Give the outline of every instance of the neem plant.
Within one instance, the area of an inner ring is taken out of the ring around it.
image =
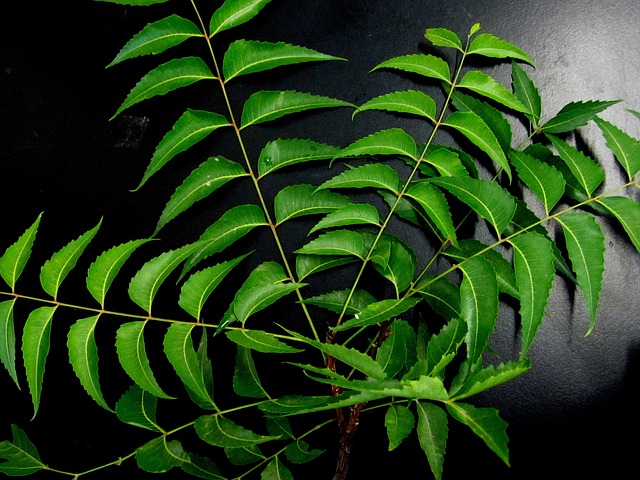
[[[472,405],[472,396],[524,374],[531,367],[527,355],[542,321],[556,274],[576,283],[589,314],[587,333],[594,329],[603,279],[605,240],[599,221],[618,220],[636,248],[640,250],[640,207],[628,194],[640,169],[640,142],[597,115],[617,101],[573,102],[545,120],[538,90],[526,72],[534,62],[523,50],[473,25],[465,41],[446,28],[428,28],[425,37],[436,48],[455,53],[453,66],[436,54],[412,54],[388,59],[372,69],[419,76],[443,94],[436,99],[421,90],[393,91],[358,106],[312,92],[259,90],[234,105],[236,78],[290,65],[341,59],[293,44],[241,39],[220,46],[224,32],[254,19],[270,0],[227,0],[202,12],[192,0],[193,21],[174,14],[150,23],[124,46],[111,65],[149,54],[169,55],[181,43],[206,46],[207,57],[180,55],[153,69],[136,84],[114,116],[145,100],[205,81],[222,101],[217,111],[187,109],[158,145],[138,188],[142,189],[176,155],[195,166],[168,201],[152,235],[112,247],[90,263],[85,283],[96,304],[86,305],[59,298],[59,288],[99,230],[100,223],[53,254],[40,270],[39,280],[45,295],[27,297],[42,304],[25,317],[14,315],[15,305],[28,295],[16,286],[33,249],[40,216],[0,259],[0,274],[9,287],[0,306],[0,359],[17,386],[26,381],[36,415],[39,409],[51,332],[57,311],[72,305],[87,313],[68,328],[68,358],[80,382],[95,403],[132,428],[146,429],[148,436],[133,452],[113,451],[113,461],[81,472],[62,471],[46,465],[23,429],[13,424],[13,439],[0,442],[0,473],[23,476],[43,470],[76,478],[131,460],[146,472],[181,470],[196,477],[290,479],[309,462],[334,462],[317,442],[317,431],[337,428],[335,480],[347,477],[352,437],[360,422],[385,422],[387,437],[368,441],[387,442],[390,451],[409,441],[418,441],[435,479],[442,478],[450,421],[464,424],[508,465],[507,425],[496,409]],[[283,123],[254,159],[247,145],[255,126],[290,116],[294,124],[317,109],[351,108],[355,117],[385,111],[390,125],[342,148],[307,138],[288,138]],[[236,204],[220,213],[195,241],[147,258],[128,281],[116,277],[133,253],[158,243],[170,223],[197,203],[222,192],[253,192],[254,202]],[[600,164],[572,145],[572,131],[593,121],[599,127],[625,178],[619,185],[607,178]],[[99,376],[96,330],[119,319],[114,352],[132,384],[124,393]],[[500,361],[488,344],[505,301],[517,305],[521,344],[518,357]],[[273,192],[268,181],[294,168],[306,180],[305,169],[319,166],[332,166],[320,182],[289,184]],[[470,57],[512,64],[512,90],[467,64]],[[226,134],[238,145],[238,158],[211,157],[202,161],[187,156],[196,144],[213,150]],[[424,144],[393,124],[398,115],[422,119],[429,133]],[[128,285],[128,297],[139,311],[110,308],[106,293],[119,285]],[[172,293],[183,314],[170,319],[157,310],[159,292],[165,305]],[[148,351],[162,350],[173,370],[154,369]],[[167,0],[106,0],[112,3],[146,6]],[[307,229],[299,238],[290,234],[289,225]],[[270,240],[257,242],[252,234],[261,229]],[[15,366],[20,350],[26,380]],[[102,389],[120,398],[111,405]],[[148,330],[162,328],[161,341]],[[515,147],[516,131],[526,132]],[[457,138],[456,146],[439,139]],[[174,293],[169,277],[180,285]],[[403,235],[410,228],[422,235]]]

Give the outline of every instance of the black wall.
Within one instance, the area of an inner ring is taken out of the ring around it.
[[[72,0],[39,5],[23,2],[0,15],[0,201],[1,208],[0,249],[7,247],[44,210],[32,270],[58,248],[104,219],[96,250],[150,234],[167,198],[190,167],[177,161],[137,193],[129,192],[137,185],[159,138],[182,112],[184,99],[195,93],[196,101],[208,101],[206,90],[175,94],[153,105],[141,104],[117,119],[108,121],[135,82],[156,61],[152,59],[104,70],[121,46],[146,23],[143,10],[88,1]],[[297,88],[360,103],[382,93],[411,86],[414,79],[386,73],[368,74],[379,61],[402,54],[429,50],[423,35],[428,27],[446,27],[464,36],[473,23],[481,22],[483,30],[519,45],[536,61],[537,69],[528,71],[542,94],[544,115],[550,117],[569,101],[626,99],[602,115],[636,137],[640,137],[640,121],[624,109],[640,110],[638,83],[640,52],[640,4],[637,0],[595,1],[580,0],[462,1],[398,0],[393,2],[350,0],[273,0],[258,20],[239,32],[247,38],[295,43],[345,58],[349,62],[290,70],[288,77],[264,77],[240,82],[239,96],[266,81],[276,88]],[[582,299],[559,279],[549,304],[549,314],[530,353],[534,368],[526,375],[481,397],[481,402],[499,408],[509,427],[512,468],[508,469],[471,435],[456,433],[445,461],[445,479],[471,478],[477,470],[482,478],[630,478],[636,468],[638,416],[635,412],[640,374],[640,259],[616,229],[606,225],[607,243],[605,282],[597,325],[590,337]],[[64,358],[64,328],[54,328],[54,344],[44,384],[41,411],[33,422],[28,388],[17,391],[5,372],[0,372],[0,439],[9,439],[8,423],[17,422],[43,449],[44,460],[53,466],[77,455],[87,465],[96,464],[109,441],[90,430],[110,417],[93,404],[65,395],[64,388],[75,394],[82,392]],[[380,463],[386,445],[370,445],[366,440],[384,436],[382,425],[363,425],[354,452],[353,478],[431,478],[426,462],[417,446],[393,454]],[[384,125],[376,115],[356,117],[352,124],[347,113],[319,113],[311,124],[300,124],[301,132],[342,146]],[[586,145],[613,172],[615,168],[596,128],[583,128]],[[516,347],[514,324],[505,321],[499,327],[494,341],[504,352]],[[185,223],[178,223],[163,239],[172,246],[194,240]],[[212,213],[203,207],[192,218],[199,233]],[[417,125],[404,119],[402,126],[421,140],[427,139]],[[63,286],[60,296],[77,294],[82,282]],[[492,72],[509,84],[509,70],[498,65]],[[257,146],[273,133],[266,127],[257,130]],[[114,427],[113,432],[128,435],[126,428]],[[144,478],[128,471],[124,478]],[[181,478],[177,471],[166,478]]]

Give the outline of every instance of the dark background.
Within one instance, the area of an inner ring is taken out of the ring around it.
[[[37,4],[22,2],[0,15],[0,200],[2,207],[0,249],[7,247],[44,211],[37,248],[30,263],[31,273],[55,251],[103,219],[101,232],[89,251],[96,254],[118,243],[150,235],[163,206],[178,182],[194,166],[175,160],[138,192],[130,192],[138,183],[158,141],[193,98],[193,108],[215,101],[199,86],[142,104],[109,121],[131,87],[158,59],[144,59],[104,70],[124,43],[150,20],[162,18],[163,6],[148,18],[144,9],[77,0]],[[639,110],[638,79],[640,4],[635,0],[607,1],[456,1],[400,0],[393,2],[348,0],[274,0],[255,21],[232,33],[242,38],[294,42],[350,61],[285,70],[288,77],[261,76],[236,83],[238,99],[265,83],[274,88],[297,88],[360,104],[378,94],[415,86],[415,79],[386,73],[368,74],[371,67],[392,56],[429,50],[423,36],[425,28],[444,27],[456,31],[463,39],[472,23],[481,22],[483,30],[519,45],[536,61],[537,70],[527,69],[543,97],[543,115],[548,119],[569,101],[624,99],[626,103],[612,107],[602,115],[635,137],[640,136],[640,122],[624,108]],[[582,299],[559,280],[550,301],[549,314],[530,353],[534,368],[522,377],[481,396],[480,403],[500,408],[502,417],[509,422],[511,468],[505,467],[475,436],[453,428],[443,477],[450,480],[474,477],[508,479],[545,478],[631,478],[637,468],[638,434],[637,395],[640,376],[640,261],[627,240],[607,224],[606,276],[597,325],[592,335],[585,337],[588,326]],[[23,427],[38,446],[45,462],[64,469],[111,459],[112,451],[126,454],[138,444],[129,427],[112,426],[109,434],[94,430],[112,417],[84,397],[64,356],[64,322],[79,318],[75,312],[56,317],[40,412],[34,421],[27,387],[18,391],[5,373],[0,374],[0,439],[8,439],[10,422]],[[407,445],[385,457],[386,445],[367,442],[385,434],[379,421],[364,423],[356,439],[352,478],[431,478],[426,461],[418,446]],[[318,140],[343,145],[387,125],[382,116],[361,114],[348,129],[350,111],[314,114],[313,121],[278,125]],[[195,209],[190,224],[180,220],[163,235],[164,249],[193,241],[215,212],[214,203]],[[582,129],[588,148],[612,172],[616,169],[594,126]],[[501,322],[493,342],[501,351],[516,351],[514,324]],[[83,298],[81,280],[68,280],[61,289],[60,298]],[[147,478],[126,467],[90,478]],[[256,128],[256,149],[274,135],[275,127]],[[427,134],[410,120],[398,121],[421,142]],[[333,460],[318,468],[306,478],[329,478]],[[491,71],[508,85],[510,71],[499,65]],[[125,384],[120,372],[102,371],[101,376]],[[115,360],[106,353],[102,363],[115,370]],[[164,478],[183,478],[177,469]],[[26,315],[30,308],[26,304],[15,313]],[[57,478],[45,473],[36,478]],[[39,294],[36,284],[29,293]]]

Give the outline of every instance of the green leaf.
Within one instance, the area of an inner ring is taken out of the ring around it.
[[[446,278],[442,277],[435,280],[431,277],[427,276],[423,276],[423,278],[415,288],[436,312],[446,320],[458,317],[460,314],[460,297],[459,288]]]
[[[475,54],[493,58],[512,58],[517,60],[521,60],[535,67],[533,60],[522,50],[516,46],[491,34],[485,33],[476,36],[472,41],[468,49],[467,54]]]
[[[238,345],[237,349],[235,366],[233,378],[233,389],[235,393],[243,397],[264,398],[268,397],[267,393],[264,389],[259,378],[251,353],[251,349]],[[228,331],[227,334],[232,333],[232,331]]]
[[[223,74],[226,82],[240,75],[250,74],[269,70],[277,67],[315,61],[340,60],[344,59],[322,53],[303,47],[280,42],[275,43],[259,41],[238,40],[230,44],[224,56],[223,65]]]
[[[524,359],[517,362],[510,362],[496,366],[490,365],[473,374],[465,381],[460,390],[455,393],[455,400],[458,400],[469,397],[509,381],[527,372],[531,367],[530,361]]]
[[[333,192],[325,191],[318,191],[317,187],[307,184],[301,185],[290,185],[282,189],[276,196],[274,200],[274,209],[276,220],[278,225],[288,220],[302,216],[326,213],[335,211],[345,206],[354,203],[347,197]]]
[[[200,456],[189,452],[189,462],[185,462],[180,465],[180,468],[187,473],[197,477],[212,480],[226,480],[225,476],[221,475],[217,467],[209,458]]]
[[[196,320],[200,320],[203,306],[213,291],[242,260],[248,256],[248,254],[237,257],[237,258],[208,267],[191,275],[184,283],[181,289],[180,297],[178,303],[186,312],[193,316]]]
[[[355,256],[363,260],[367,255],[367,251],[362,237],[357,233],[350,230],[335,230],[323,234],[311,241],[295,252],[297,254],[330,255],[350,255]]]
[[[166,472],[177,466],[181,466],[185,462],[189,462],[189,456],[184,451],[179,441],[175,440],[171,441],[167,441],[167,436],[162,436],[150,441],[135,450],[135,457],[138,467],[144,471],[154,473],[161,473]]]
[[[209,24],[209,28],[210,36],[213,36],[222,31],[233,28],[247,22],[256,16],[271,0],[226,0],[213,14]]]
[[[159,289],[166,278],[188,257],[202,246],[198,243],[193,243],[161,254],[144,264],[142,268],[137,272],[131,280],[129,286],[128,291],[130,299],[143,309],[150,315],[153,301]]]
[[[131,241],[114,247],[102,253],[90,266],[87,273],[86,282],[87,288],[95,300],[104,308],[104,303],[107,292],[116,276],[124,264],[137,248],[143,244],[148,242],[152,239],[141,239]]]
[[[7,370],[17,387],[20,388],[16,370],[16,356],[15,333],[15,325],[14,321],[13,310],[16,301],[16,297],[12,300],[5,301],[0,303],[0,360]]]
[[[234,423],[234,422],[220,415],[204,415],[195,420],[195,429],[199,437],[204,441],[211,445],[219,447],[224,447],[237,448],[256,445],[281,438],[278,436],[265,436],[259,435]]]
[[[499,291],[506,293],[514,298],[519,299],[519,294],[516,285],[515,276],[510,263],[497,251],[492,249],[486,244],[474,239],[466,239],[461,241],[458,248],[449,248],[443,253],[458,262],[476,255],[483,255],[486,259],[490,261],[496,273]]]
[[[443,125],[453,128],[462,134],[470,141],[486,154],[500,167],[505,171],[511,180],[511,170],[503,150],[495,135],[483,120],[476,114],[472,112],[459,112],[454,112],[448,116]]]
[[[251,125],[257,124],[274,120],[289,114],[302,112],[314,109],[345,107],[354,107],[351,103],[328,97],[315,95],[308,93],[293,91],[258,91],[250,96],[245,103],[243,109],[241,117],[241,128],[243,129]]]
[[[52,319],[57,307],[41,307],[30,313],[23,328],[22,343],[22,350],[25,369],[30,392],[34,409],[33,419],[36,415],[39,407],[46,360],[49,351]]]
[[[128,95],[125,100],[116,111],[112,117],[113,119],[125,110],[140,102],[144,101],[159,95],[164,95],[177,89],[191,85],[202,80],[213,80],[216,78],[202,59],[198,57],[186,57],[184,58],[170,60],[149,72],[135,85]]]
[[[150,393],[146,392],[137,385],[133,383],[129,388],[116,403],[116,413],[119,420],[125,423],[156,432],[163,432],[157,423],[156,416],[157,402],[158,398]]]
[[[385,373],[389,378],[393,378],[406,370],[409,365],[415,363],[416,335],[410,324],[404,320],[394,320],[389,327],[389,335],[380,345],[376,354],[376,361],[381,364]]]
[[[614,154],[617,160],[626,172],[630,181],[640,170],[640,141],[639,141],[609,122],[596,116],[594,120],[602,132],[608,147]]]
[[[240,330],[228,330],[226,333],[227,337],[235,343],[246,348],[266,353],[294,353],[302,351],[302,350],[289,346],[280,340],[274,335],[264,331],[258,330],[251,330],[244,329]]]
[[[70,327],[67,340],[67,346],[69,354],[69,360],[82,386],[95,402],[103,408],[113,413],[113,411],[106,402],[101,391],[99,379],[98,364],[98,353],[97,344],[95,340],[95,330],[100,314],[90,317],[78,320],[75,324]]]
[[[473,432],[484,441],[487,446],[509,467],[508,437],[506,431],[507,423],[501,419],[497,410],[492,408],[478,408],[468,404],[451,402],[446,405],[448,411],[451,416],[461,423],[470,427]]]
[[[421,165],[423,167],[425,163],[434,167],[441,176],[458,176],[456,175],[469,176],[468,172],[462,163],[459,154],[452,150],[441,146],[436,146],[428,152],[427,156],[423,158]]]
[[[459,82],[458,87],[470,90],[480,95],[495,101],[515,111],[525,113],[531,113],[526,106],[522,104],[514,94],[488,74],[478,71],[472,70],[467,72]]]
[[[590,196],[594,191],[604,180],[605,174],[602,168],[592,159],[561,139],[551,135],[546,135],[557,150],[560,157],[567,165],[574,176],[578,181],[586,194]]]
[[[609,212],[615,216],[623,227],[636,249],[640,254],[640,204],[629,198],[617,196],[611,196],[600,199],[599,203],[603,205]]]
[[[150,177],[160,170],[163,166],[180,153],[184,152],[219,128],[231,126],[228,120],[223,116],[216,113],[191,109],[187,109],[176,122],[171,129],[163,138],[157,146],[140,183],[134,190],[135,192],[142,187]]]
[[[385,398],[388,395],[377,392],[347,392],[337,396],[287,396],[267,402],[260,403],[259,408],[268,415],[293,415],[330,410],[346,407]]]
[[[40,282],[44,291],[56,299],[58,291],[62,282],[68,274],[75,266],[79,258],[96,234],[101,224],[101,220],[96,226],[76,239],[70,242],[52,256],[43,266],[40,273]]]
[[[348,320],[340,325],[332,328],[336,331],[339,331],[357,327],[361,327],[378,324],[389,319],[394,318],[402,314],[417,304],[422,299],[415,297],[409,297],[402,299],[385,299],[369,305],[357,314],[352,319]]]
[[[498,292],[496,275],[489,261],[482,257],[473,257],[458,266],[464,274],[460,288],[461,308],[461,316],[467,324],[467,335],[466,339],[467,349],[467,356],[471,365],[480,359],[488,343],[488,338],[494,329],[498,313]]]
[[[551,165],[541,161],[523,152],[512,150],[509,153],[509,157],[518,174],[519,179],[533,192],[543,205],[547,216],[563,195],[565,190],[565,182],[561,173]]]
[[[313,340],[303,336],[295,332],[287,330],[287,332],[299,340],[310,345],[361,372],[373,379],[379,380],[383,380],[386,376],[380,364],[366,354],[361,352],[356,349],[350,348],[337,344],[330,344]]]
[[[400,70],[406,72],[413,73],[430,78],[441,80],[449,84],[451,75],[448,64],[442,59],[433,55],[415,54],[393,57],[373,67],[372,71],[387,68]]]
[[[426,118],[434,122],[436,121],[436,104],[432,97],[420,91],[411,90],[401,91],[386,94],[373,98],[357,108],[353,115],[368,110],[381,110],[404,114],[414,115]]]
[[[42,462],[36,449],[23,430],[12,424],[13,442],[7,440],[0,442],[0,458],[7,460],[0,463],[0,472],[9,476],[24,476],[33,474],[40,470],[47,468]]]
[[[564,106],[556,115],[541,126],[542,131],[549,134],[555,134],[568,132],[574,129],[585,125],[591,120],[595,119],[596,115],[607,108],[620,102],[619,99],[614,101],[599,101],[571,102]]]
[[[348,169],[342,172],[321,184],[317,189],[354,188],[368,188],[385,189],[397,194],[400,187],[400,181],[397,172],[391,167],[385,164],[371,163]]]
[[[583,294],[590,320],[587,335],[591,333],[595,325],[604,271],[605,238],[601,228],[592,215],[582,212],[575,212],[557,218],[563,229],[567,249],[572,268],[576,275],[579,288]]]
[[[483,218],[492,224],[499,236],[509,224],[515,212],[516,208],[515,202],[512,196],[504,189],[494,182],[488,180],[476,179],[469,177],[443,177],[436,179],[432,179],[431,182],[446,189],[464,203],[470,207]]]
[[[240,164],[221,157],[214,157],[207,160],[189,174],[189,175],[176,190],[165,207],[160,217],[155,231],[154,236],[169,222],[192,206],[196,202],[201,200],[207,197],[216,190],[231,180],[248,175]]]
[[[426,359],[429,366],[429,374],[432,376],[441,376],[444,369],[454,358],[466,337],[467,327],[466,323],[462,319],[455,318],[443,326],[441,330],[430,338],[427,345]]]
[[[267,143],[261,152],[258,161],[258,175],[261,177],[275,170],[297,164],[310,161],[328,160],[334,157],[341,150],[337,147],[305,139],[277,139]]]
[[[164,19],[148,24],[125,45],[111,62],[106,67],[111,67],[125,60],[145,55],[161,53],[171,48],[180,44],[186,40],[193,37],[203,37],[202,33],[194,23],[177,15],[173,14]]]
[[[42,215],[42,212],[34,222],[21,236],[15,243],[6,249],[0,260],[0,274],[7,283],[13,292],[15,289],[15,285],[27,262],[31,254],[32,248]]]
[[[444,462],[444,458],[448,433],[448,422],[446,412],[436,405],[428,402],[416,402],[418,417],[417,432],[420,445],[425,453],[427,457],[431,470],[436,480],[441,480]]]
[[[261,475],[261,480],[295,480],[288,468],[279,460],[277,455],[267,466],[263,471]]]
[[[534,232],[527,232],[512,238],[510,242],[513,247],[513,259],[517,285],[520,296],[520,314],[522,329],[522,344],[520,359],[524,359],[531,345],[542,322],[555,275],[554,260],[550,239]]]
[[[385,416],[385,425],[389,442],[389,451],[391,451],[398,447],[407,436],[412,432],[415,425],[415,418],[409,409],[403,405],[397,404],[393,404],[388,407]]]
[[[116,349],[119,361],[125,371],[134,382],[140,387],[146,391],[160,398],[173,399],[160,388],[151,370],[145,347],[144,334],[144,329],[147,323],[146,321],[134,321],[123,324],[118,328],[116,336]]]
[[[200,399],[199,405],[207,404],[212,409],[216,409],[215,404],[205,383],[204,376],[197,358],[196,350],[194,349],[191,334],[197,325],[193,324],[174,323],[168,329],[164,338],[164,352],[175,371],[185,386]]]
[[[508,152],[511,147],[512,136],[511,125],[502,112],[493,106],[478,99],[470,95],[467,95],[457,90],[452,94],[452,102],[456,109],[463,112],[472,112],[479,116],[486,124],[494,134],[504,152]],[[464,169],[465,174],[468,172]]]
[[[271,305],[281,298],[307,285],[303,283],[287,282],[289,283],[280,283],[260,285],[244,290],[237,295],[233,302],[233,311],[236,318],[243,323],[252,315],[262,310]]]
[[[310,451],[308,443],[301,439],[296,439],[285,448],[285,456],[291,463],[298,464],[306,463],[312,461],[324,452],[324,450],[314,449]]]
[[[239,205],[228,210],[215,222],[206,229],[200,237],[198,241],[199,246],[191,255],[186,262],[181,274],[181,278],[198,263],[208,257],[225,249],[247,234],[256,227],[267,225],[262,209],[256,205]]]
[[[202,328],[200,338],[196,352],[197,367],[201,373],[204,383],[205,388],[209,396],[207,400],[201,398],[193,391],[187,387],[186,390],[191,400],[197,405],[205,409],[210,409],[212,405],[209,399],[213,399],[213,373],[211,361],[208,354],[208,342],[207,338],[209,333],[207,328]]]
[[[392,128],[385,130],[379,131],[369,135],[354,142],[340,151],[334,158],[341,158],[353,156],[380,155],[397,155],[406,156],[417,162],[417,146],[413,138],[400,128]]]
[[[327,270],[348,264],[358,261],[355,257],[351,257],[334,255],[302,255],[298,254],[296,257],[296,270],[298,278],[302,280],[311,275],[322,271]]]
[[[433,45],[438,46],[457,49],[463,54],[463,45],[458,35],[450,30],[443,28],[428,28],[425,33],[425,38],[430,41]]]
[[[309,231],[310,234],[322,229],[327,229],[341,227],[351,225],[367,225],[380,226],[380,217],[376,207],[369,204],[355,204],[345,206],[328,214]]]
[[[512,80],[514,93],[516,97],[528,110],[527,116],[531,121],[534,127],[537,128],[542,114],[542,104],[540,95],[537,88],[522,67],[519,66],[517,62],[512,61]]]
[[[443,238],[449,240],[453,245],[457,245],[457,238],[455,229],[447,201],[443,193],[431,184],[427,182],[418,182],[411,186],[407,191],[406,196],[416,201],[436,226]]]
[[[396,297],[400,297],[401,293],[405,291],[410,285],[414,277],[416,268],[416,257],[414,252],[403,242],[392,237],[389,239],[383,238],[378,244],[371,256],[372,264],[376,271],[394,285]]]
[[[265,455],[261,452],[258,446],[254,445],[235,448],[226,447],[224,451],[230,462],[234,465],[247,465],[258,462],[264,462],[266,459]]]
[[[345,314],[349,315],[353,315],[358,313],[367,306],[377,301],[371,294],[363,290],[357,289],[353,291],[349,289],[330,292],[305,299],[301,302],[307,305],[313,305],[324,308],[337,314],[341,313],[349,297],[349,304],[345,310]]]

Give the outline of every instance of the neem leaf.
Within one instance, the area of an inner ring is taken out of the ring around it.
[[[594,119],[597,114],[609,107],[620,102],[619,99],[614,101],[597,101],[571,102],[564,106],[556,115],[541,126],[541,130],[546,133],[555,134],[568,132],[576,128],[586,125],[589,121]]]
[[[195,422],[195,429],[199,437],[206,442],[211,445],[219,447],[228,447],[235,448],[255,445],[273,440],[279,439],[279,436],[262,436],[236,424],[229,419],[220,415],[206,415],[198,418]]]
[[[417,433],[420,445],[425,453],[427,457],[431,470],[436,480],[441,480],[444,462],[444,458],[448,433],[448,424],[446,412],[442,410],[439,406],[429,402],[416,402],[418,417]]]
[[[34,222],[21,236],[15,243],[6,249],[0,260],[0,274],[13,291],[17,280],[24,268],[30,256],[37,231],[42,216],[42,212]]]
[[[385,416],[385,425],[389,442],[389,451],[391,451],[398,447],[407,436],[412,432],[415,425],[415,419],[412,413],[406,406],[399,404],[393,404],[388,407]]]
[[[17,387],[20,388],[16,371],[15,328],[13,313],[13,309],[16,301],[16,297],[12,300],[5,301],[0,303],[0,360],[7,370]]]
[[[512,58],[524,61],[535,67],[535,65],[532,59],[522,50],[516,46],[491,34],[484,33],[476,36],[472,41],[468,49],[467,54],[478,54],[486,57],[499,58]]]
[[[282,42],[275,43],[260,41],[237,40],[230,44],[224,56],[223,65],[223,74],[226,82],[235,77],[242,75],[266,71],[277,67],[315,61],[339,60],[343,59],[303,47]]]
[[[128,59],[144,55],[161,53],[172,47],[176,46],[190,38],[198,36],[202,36],[202,33],[194,23],[177,15],[173,14],[164,19],[148,24],[125,45],[111,62],[106,67],[110,67]]]
[[[415,73],[419,75],[444,81],[450,84],[450,72],[449,65],[442,59],[433,55],[415,54],[410,54],[389,59],[375,66],[372,71],[384,68],[388,68],[395,69],[411,73]]]
[[[68,274],[75,266],[79,258],[96,234],[101,224],[102,219],[96,226],[76,239],[70,242],[57,252],[43,265],[40,275],[40,281],[43,289],[55,299],[61,284]]]
[[[47,467],[40,459],[38,452],[23,430],[12,424],[13,442],[7,440],[0,442],[0,458],[7,460],[0,463],[0,472],[9,476],[23,476],[30,475]]]
[[[210,20],[209,27],[210,36],[213,36],[222,31],[230,29],[240,25],[254,18],[271,0],[226,0],[213,14]]]

